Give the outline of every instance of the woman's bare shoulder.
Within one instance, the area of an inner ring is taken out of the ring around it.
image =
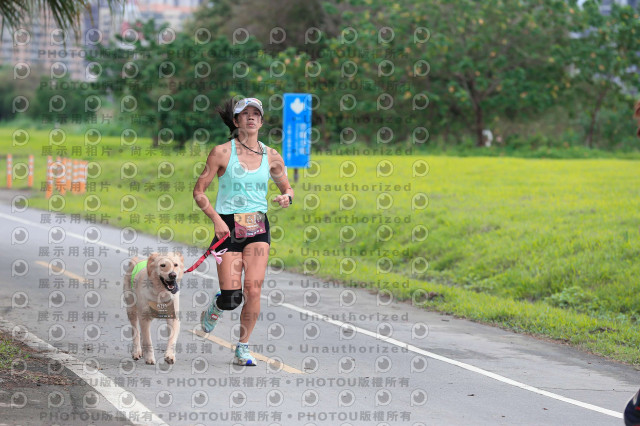
[[[265,145],[268,156],[272,159],[275,159],[280,158],[280,155],[276,149],[269,147]]]
[[[209,156],[230,156],[231,149],[231,145],[232,141],[227,141],[227,142],[214,146],[211,150]]]

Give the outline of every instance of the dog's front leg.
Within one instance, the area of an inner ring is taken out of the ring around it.
[[[178,336],[180,329],[180,322],[178,318],[173,319],[167,319],[167,323],[169,327],[170,331],[170,336],[168,341],[166,350],[165,355],[165,362],[172,365],[175,361],[175,348]]]
[[[142,351],[140,345],[139,320],[138,312],[135,306],[127,309],[127,315],[131,325],[132,329],[132,358],[135,360],[142,358]]]
[[[150,364],[152,365],[156,363],[154,353],[151,337],[150,330],[151,318],[144,316],[140,319],[140,323],[142,342],[142,349],[146,364]]]

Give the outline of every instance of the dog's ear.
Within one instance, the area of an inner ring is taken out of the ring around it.
[[[157,260],[158,254],[159,253],[153,253],[149,256],[147,264],[147,272],[148,276],[151,276],[152,271],[155,269],[155,264]]]
[[[184,257],[182,253],[181,252],[177,253],[177,254],[182,263],[184,263]]]
[[[135,267],[136,264],[139,263],[139,259],[135,256],[132,258],[130,258],[127,266],[126,269],[128,272],[132,272]]]

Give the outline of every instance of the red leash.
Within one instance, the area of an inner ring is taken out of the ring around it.
[[[220,255],[226,252],[227,249],[222,250],[216,254],[215,249],[223,243],[230,235],[228,232],[224,237],[211,246],[192,266],[185,271],[185,273],[191,272],[197,268],[209,255],[213,253],[216,258],[217,263],[220,263],[221,259],[215,255]],[[220,261],[217,260],[220,259]]]

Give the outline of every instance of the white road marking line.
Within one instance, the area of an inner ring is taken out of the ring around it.
[[[622,419],[624,414],[618,412],[580,401],[540,389],[508,378],[492,372],[424,350],[415,346],[395,339],[380,335],[374,332],[343,322],[334,320],[323,315],[296,306],[288,303],[283,303],[279,305],[340,327],[347,326],[359,333],[369,336],[406,349],[415,353],[456,366],[522,389],[544,396],[574,405],[604,414]]]
[[[35,222],[30,221],[25,219],[17,218],[13,216],[2,213],[0,213],[0,217],[17,222],[29,225],[29,226],[49,230],[53,225],[48,226]],[[85,242],[99,245],[119,251],[124,251],[126,254],[127,250],[122,248],[111,244],[98,241],[99,242],[93,242],[87,241],[84,236],[76,233],[70,232],[65,231],[65,235],[77,238]]]
[[[288,303],[283,303],[278,305],[308,315],[339,327],[346,325],[353,328],[357,332],[386,342],[406,349],[413,352],[435,359],[496,380],[509,385],[560,401],[614,417],[622,419],[624,414],[618,412],[570,398],[528,385],[480,368],[433,353],[395,339],[386,337],[374,332],[349,324],[331,319],[323,315],[296,306]],[[16,218],[12,216],[0,213],[0,217],[38,227],[48,229],[48,227],[26,220]],[[127,250],[106,243],[98,242],[94,242],[97,244],[121,250]],[[84,236],[73,233],[66,234],[85,241]],[[216,279],[215,277],[200,273],[201,276]],[[261,295],[261,298],[267,299],[266,295]]]
[[[122,247],[99,241],[87,241],[84,236],[76,233],[70,232],[65,231],[67,235],[78,239],[87,243],[95,244],[121,252],[128,253],[128,249]],[[13,216],[4,214],[0,212],[0,217],[31,226],[36,227],[43,229],[48,230],[52,227],[45,225],[39,223],[30,221],[25,219],[17,218]],[[218,281],[217,277],[210,276],[205,274],[198,271],[191,271],[194,275],[212,279],[214,279],[217,283]]]
[[[147,416],[151,416],[150,420],[144,420],[144,424],[148,423],[159,426],[168,426],[166,423],[139,401],[135,397],[132,392],[127,391],[114,383],[112,379],[97,371],[89,373],[85,371],[84,363],[71,355],[59,351],[48,343],[42,340],[30,332],[24,333],[24,336],[16,336],[15,330],[17,326],[11,322],[0,317],[0,329],[6,332],[33,349],[40,351],[45,351],[44,355],[49,358],[58,361],[83,380],[91,387],[104,396],[104,398],[128,419],[138,418],[143,419]],[[128,398],[130,393],[133,398],[133,402],[124,404],[121,398]],[[23,330],[27,328],[23,326],[18,328]]]

